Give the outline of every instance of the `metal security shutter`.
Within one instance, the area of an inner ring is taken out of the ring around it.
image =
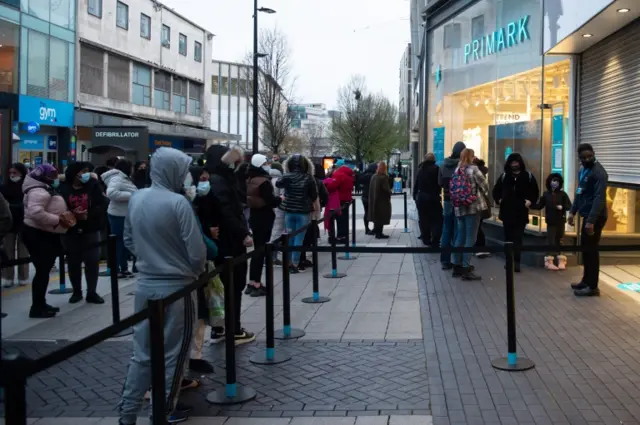
[[[640,47],[640,20],[637,20],[584,52],[581,59],[579,112],[580,124],[579,137],[580,143],[590,143],[594,148],[598,159],[605,167],[609,174],[610,181],[619,183],[640,184],[640,168],[633,161],[640,157]]]

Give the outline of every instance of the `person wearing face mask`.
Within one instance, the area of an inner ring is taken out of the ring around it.
[[[108,204],[96,178],[92,177],[90,164],[83,162],[70,163],[65,171],[65,181],[60,187],[60,193],[77,220],[77,224],[62,237],[63,246],[67,254],[69,278],[74,291],[68,302],[73,304],[83,300],[82,281],[82,267],[84,263],[84,272],[87,286],[86,303],[103,304],[105,300],[96,293],[99,275],[100,247],[95,245],[99,243],[101,238],[100,232],[104,226],[104,219]]]
[[[138,189],[149,187],[151,183],[150,180],[148,170],[148,161],[137,161],[135,165],[132,180]]]
[[[602,232],[607,220],[606,196],[608,181],[608,175],[601,163],[597,161],[593,148],[590,144],[584,143],[578,146],[578,154],[581,164],[575,198],[568,219],[569,224],[573,226],[575,221],[575,215],[579,214],[582,218],[581,245],[588,247],[598,247]],[[583,277],[581,281],[571,285],[576,296],[599,296],[598,284],[599,280],[599,251],[584,251],[583,256]]]
[[[25,258],[29,255],[22,239],[21,232],[23,226],[24,210],[22,186],[27,173],[26,167],[20,163],[14,163],[9,169],[9,180],[0,186],[0,194],[2,194],[9,205],[12,218],[12,226],[3,240],[3,247],[7,259],[12,260],[16,258]],[[11,287],[15,284],[14,280],[15,276],[15,267],[2,268],[2,286],[6,288]],[[18,266],[18,284],[21,286],[27,285],[29,278],[29,265],[26,264]]]
[[[539,198],[539,187],[537,181],[531,172],[527,171],[523,158],[519,153],[513,153],[508,156],[504,167],[504,171],[497,179],[492,193],[494,201],[499,205],[499,219],[503,222],[504,238],[505,242],[514,242],[514,266],[515,272],[520,272],[521,254],[520,248],[523,241],[525,228],[529,221],[529,209]]]

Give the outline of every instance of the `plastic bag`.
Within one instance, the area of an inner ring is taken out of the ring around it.
[[[208,312],[208,324],[213,327],[224,327],[225,310],[224,297],[224,286],[218,274],[215,277],[211,278],[208,284],[204,287],[204,291],[207,302]],[[213,262],[209,261],[207,268],[209,272],[215,270]]]

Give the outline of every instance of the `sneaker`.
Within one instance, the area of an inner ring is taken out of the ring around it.
[[[306,259],[302,261],[301,260],[300,265],[306,268],[310,268],[313,267],[313,263],[309,260],[306,260]]]
[[[241,328],[239,332],[235,334],[235,346],[244,344],[249,343],[255,340],[256,338],[254,334],[245,330],[245,329]]]
[[[472,268],[470,267],[466,269],[465,269],[462,275],[462,280],[467,281],[477,281],[482,280],[482,278],[474,273]]]
[[[307,271],[307,269],[305,265],[301,264],[297,267],[299,273],[303,273]]]
[[[247,285],[244,291],[244,294],[247,295],[251,295],[254,289],[254,286],[250,284],[248,285]]]
[[[457,265],[453,265],[453,268],[452,277],[456,278],[457,277],[461,277],[463,274],[464,270],[461,266]]]
[[[104,304],[105,300],[100,296],[96,293],[95,292],[91,293],[88,293],[86,297],[86,301],[87,303],[96,304]]]
[[[210,337],[211,337],[211,343],[219,343],[224,341],[226,336],[224,329],[225,328],[221,328],[217,329],[212,329]]]
[[[56,313],[60,312],[60,308],[59,307],[55,307],[48,304],[45,304],[45,308],[48,310],[52,311]]]
[[[283,266],[283,262],[281,260],[277,259],[276,259],[273,261],[273,265],[276,267],[281,267]]]
[[[579,289],[574,291],[574,295],[577,297],[586,297],[599,296],[600,292],[598,288],[595,288],[585,287],[581,289]]]
[[[293,265],[289,266],[289,273],[292,274],[296,274],[300,273],[299,268]]]
[[[77,293],[74,292],[70,298],[68,303],[75,304],[83,300],[83,295],[81,292]]]
[[[31,318],[50,318],[55,317],[57,313],[55,311],[46,309],[47,308],[37,308],[31,307],[29,314],[30,319]]]
[[[441,263],[442,270],[450,270],[454,268],[454,265],[452,263],[448,262],[444,263]]]
[[[375,236],[376,239],[388,239],[391,237],[388,235],[384,234],[380,234]]]
[[[582,281],[580,282],[571,284],[571,288],[574,290],[580,290],[585,288],[588,286],[583,282]]]
[[[30,284],[31,282],[28,280],[20,280],[18,283],[19,286],[26,286]]]
[[[251,297],[259,297],[266,296],[266,287],[262,285],[258,286],[260,287],[252,287],[253,289],[251,293],[250,294]]]
[[[491,254],[487,252],[479,252],[475,254],[476,257],[480,259],[484,259],[490,257]]]
[[[187,421],[189,417],[186,413],[177,411],[178,410],[174,410],[168,417],[167,420],[167,424],[174,424],[181,423]]]

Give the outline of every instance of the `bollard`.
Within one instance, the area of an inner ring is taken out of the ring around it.
[[[237,385],[236,378],[236,367],[235,332],[236,323],[235,314],[241,314],[235,311],[234,292],[234,266],[232,257],[225,257],[224,269],[227,273],[227,280],[224,285],[225,313],[225,320],[226,378],[226,383],[225,387],[208,394],[206,398],[209,403],[220,405],[230,405],[239,404],[254,399],[257,395],[256,391],[249,387],[241,386]]]
[[[352,220],[351,218],[352,224],[352,247],[356,247],[356,201],[354,198],[352,201]]]
[[[149,335],[150,351],[151,373],[151,406],[152,412],[151,417],[155,419],[150,422],[154,424],[166,423],[166,399],[165,390],[166,386],[165,375],[164,333],[164,325],[165,307],[163,299],[150,300],[148,300],[149,316]]]
[[[7,424],[16,425],[27,425],[27,413],[26,390],[27,380],[26,367],[29,360],[18,353],[3,354],[2,362],[4,393],[4,400],[5,420]]]
[[[265,365],[270,365],[283,363],[291,359],[291,356],[275,350],[274,331],[274,320],[275,316],[274,309],[274,288],[273,243],[271,242],[265,245],[266,264],[265,271],[266,301],[266,349],[264,355],[259,352],[253,355],[250,359],[250,363]]]
[[[332,210],[330,216],[330,230],[329,228],[331,243],[331,265],[332,269],[330,274],[323,275],[324,278],[334,279],[346,277],[346,274],[337,272],[337,252],[335,230],[335,210]]]
[[[514,271],[514,246],[513,242],[505,242],[506,272],[507,321],[508,354],[506,358],[500,358],[492,360],[492,366],[496,369],[506,371],[525,371],[535,367],[534,362],[527,358],[522,357],[518,358],[517,353],[516,327],[515,306]]]
[[[311,225],[313,229],[314,235],[311,248],[312,252],[312,256],[313,266],[312,270],[313,276],[313,292],[312,297],[303,298],[302,301],[304,303],[324,303],[330,301],[329,297],[320,296],[319,291],[319,270],[318,257],[317,244],[318,236],[317,231],[319,230],[317,225],[317,221],[315,219]]]
[[[107,244],[108,250],[108,258],[107,260],[110,271],[111,296],[112,302],[112,322],[115,324],[120,322],[119,299],[118,272],[118,268],[116,256],[117,249],[116,248],[117,239],[115,235],[112,234],[108,236]],[[130,327],[120,332],[113,337],[116,338],[130,335],[134,332]]]
[[[291,253],[289,250],[289,245],[290,237],[288,233],[284,233],[281,238],[282,242],[283,282],[282,281],[283,295],[283,311],[282,315],[283,319],[283,329],[275,332],[275,338],[284,340],[300,338],[306,334],[303,330],[291,328],[290,305],[290,272],[289,267],[291,263]]]
[[[408,227],[408,206],[407,193],[405,190],[403,193],[404,214],[404,229],[403,233],[410,233]]]
[[[64,253],[59,258],[59,288],[51,290],[47,293],[52,294],[69,294],[73,292],[73,288],[66,288],[66,275],[65,268]]]
[[[352,218],[351,216],[352,234],[353,246],[355,246],[355,233],[354,235],[355,229],[355,200],[353,200],[351,204],[352,208]],[[341,260],[353,260],[357,259],[357,256],[352,255],[350,252],[346,251],[344,254],[344,256],[338,257]],[[347,233],[347,236],[345,240],[345,247],[348,248],[349,246],[349,236]]]

